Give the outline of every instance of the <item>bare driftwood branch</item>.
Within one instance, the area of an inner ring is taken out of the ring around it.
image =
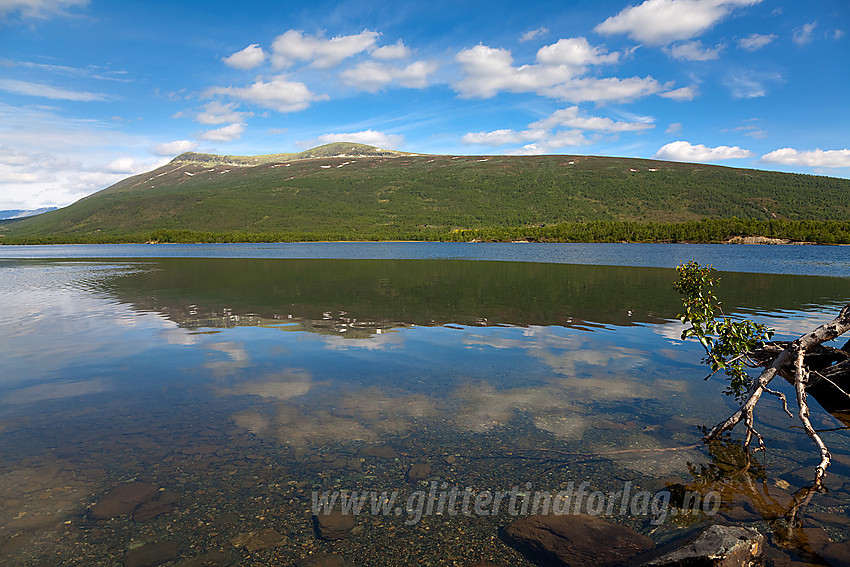
[[[807,388],[823,383],[834,385],[837,392],[847,395],[830,377],[846,371],[844,365],[850,370],[850,341],[840,349],[820,346],[825,342],[831,341],[850,330],[850,304],[843,308],[838,317],[789,343],[768,344],[750,354],[750,358],[758,364],[766,367],[759,377],[753,381],[745,395],[745,401],[733,415],[713,428],[705,437],[706,442],[713,440],[723,433],[731,430],[743,420],[746,430],[745,447],[749,448],[752,438],[756,436],[760,450],[764,447],[762,438],[753,427],[755,406],[763,393],[778,394],[767,387],[778,373],[795,386],[799,408],[798,416],[806,432],[819,449],[821,461],[816,469],[815,488],[819,488],[830,461],[829,451],[809,421],[809,410],[807,402]],[[784,408],[788,412],[786,400],[780,395]]]

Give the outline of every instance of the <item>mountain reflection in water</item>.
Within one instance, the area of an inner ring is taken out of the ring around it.
[[[446,564],[487,560],[516,565],[530,564],[494,536],[510,517],[425,517],[415,527],[392,515],[359,517],[355,546],[317,541],[310,524],[311,490],[401,490],[405,495],[434,481],[452,486],[505,490],[528,483],[541,490],[557,490],[569,482],[591,482],[591,490],[617,491],[627,482],[647,490],[722,485],[724,519],[747,516],[747,522],[774,522],[775,509],[752,500],[767,492],[783,502],[807,482],[807,469],[815,455],[808,438],[769,400],[757,415],[770,452],[758,468],[744,474],[699,445],[699,425],[711,425],[731,412],[718,377],[704,383],[698,345],[680,342],[679,298],[672,286],[676,273],[670,269],[451,260],[169,259],[104,260],[20,260],[0,262],[0,502],[0,564],[112,565],[146,542],[173,544],[181,562],[223,553],[218,564],[291,564],[315,552],[337,552],[357,565]],[[781,336],[794,336],[831,317],[850,297],[846,279],[766,274],[722,273],[719,293],[727,313],[751,316],[777,327]],[[830,494],[814,496],[799,518],[820,522],[835,541],[848,535],[845,508],[850,489],[850,445],[844,430],[824,434],[836,460],[826,479]],[[169,497],[106,520],[94,518],[86,511],[116,487],[132,480],[154,485]],[[669,521],[659,528],[641,516],[613,517],[663,542],[701,519]],[[286,543],[251,553],[232,545],[237,535],[274,528]],[[841,424],[824,411],[813,407],[814,427],[829,429]],[[415,464],[425,477],[410,475]]]

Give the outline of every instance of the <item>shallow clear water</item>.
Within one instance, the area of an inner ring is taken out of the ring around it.
[[[680,342],[674,264],[693,258],[725,268],[718,291],[728,312],[770,323],[780,338],[794,337],[835,316],[850,299],[847,248],[641,245],[464,245],[390,244],[0,247],[0,355],[0,559],[16,564],[113,565],[148,541],[174,545],[180,561],[220,552],[216,564],[291,564],[316,551],[335,551],[359,565],[451,564],[485,559],[520,566],[527,561],[496,538],[497,528],[512,518],[506,508],[493,515],[424,514],[416,523],[408,512],[358,516],[355,534],[336,543],[317,540],[311,525],[311,500],[314,490],[398,490],[402,500],[431,487],[558,492],[571,481],[608,494],[630,485],[657,494],[669,486],[719,486],[716,470],[727,470],[735,449],[701,447],[699,426],[715,424],[734,410],[718,377],[705,381],[698,345]],[[769,533],[771,508],[753,504],[752,483],[786,495],[807,484],[807,467],[817,462],[813,445],[772,400],[764,400],[757,425],[770,447],[746,480],[725,481],[723,514],[746,501],[751,521]],[[814,405],[812,420],[825,439],[836,458],[826,482],[831,493],[816,496],[807,508],[837,541],[847,537],[846,505],[850,494],[850,443],[842,422]],[[153,484],[171,500],[150,518],[133,509],[102,520],[89,510],[115,487],[132,480]],[[611,517],[663,542],[691,523],[710,520],[628,513]],[[238,534],[272,528],[284,539],[274,548],[250,552],[233,545]],[[410,471],[413,465],[428,465],[421,478]]]

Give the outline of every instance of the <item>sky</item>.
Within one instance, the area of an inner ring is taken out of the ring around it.
[[[850,167],[850,0],[619,0],[383,2],[194,1],[0,0],[0,209],[28,209],[69,204],[133,174],[151,170],[185,151],[246,155],[292,152],[335,141],[354,141],[391,149],[430,154],[568,154],[621,156],[695,162],[849,178]]]

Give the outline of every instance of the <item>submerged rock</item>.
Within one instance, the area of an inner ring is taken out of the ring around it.
[[[306,558],[300,561],[296,564],[296,567],[351,567],[352,564],[345,558],[339,555],[328,553],[317,553]]]
[[[180,498],[178,493],[165,491],[159,494],[157,498],[143,503],[136,509],[133,515],[133,520],[137,522],[144,522],[163,514],[170,513],[173,509],[175,504]]]
[[[416,463],[410,467],[406,475],[407,480],[411,482],[415,482],[427,479],[431,473],[431,466],[427,463]]]
[[[630,564],[642,567],[746,567],[759,564],[764,551],[764,536],[755,529],[736,526],[713,525],[695,535],[689,536],[657,549],[637,558]]]
[[[361,448],[358,452],[358,456],[363,457],[368,457],[386,459],[394,459],[399,457],[398,453],[392,448],[388,446],[368,446]]]
[[[218,550],[213,550],[206,553],[193,557],[182,560],[174,564],[173,567],[227,567],[234,563],[235,559],[231,553]]]
[[[231,539],[231,543],[238,548],[243,548],[250,552],[278,547],[283,545],[287,542],[286,538],[274,529],[269,528],[261,530],[243,533]]]
[[[131,514],[141,505],[153,499],[159,494],[158,486],[143,482],[132,482],[118,486],[104,496],[101,500],[91,507],[89,514],[94,519],[106,519]]]
[[[178,555],[177,546],[175,542],[169,541],[164,542],[151,542],[130,551],[126,554],[124,562],[124,567],[154,567],[175,559]]]
[[[610,523],[596,517],[583,514],[576,515],[542,515],[525,517],[514,520],[502,530],[502,535],[506,542],[533,560],[542,560],[548,565],[567,565],[571,567],[612,567],[624,564],[629,558],[654,547],[654,541],[624,526]]]
[[[328,514],[322,513],[312,516],[313,524],[317,537],[324,540],[331,541],[346,538],[353,529],[355,524],[355,517],[351,514],[344,514],[338,510],[333,510]]]

